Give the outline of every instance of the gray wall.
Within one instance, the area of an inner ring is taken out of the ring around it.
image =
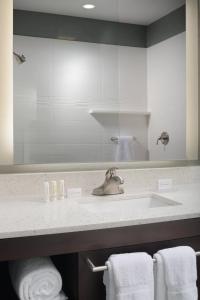
[[[185,6],[182,6],[182,7],[174,11],[160,19],[155,22],[151,24],[147,27],[147,47],[151,46],[167,39],[173,36],[183,32],[186,30],[186,11]]]
[[[38,37],[58,39],[96,43],[98,43],[136,47],[143,47],[143,48],[151,46],[182,32],[184,32],[186,27],[185,22],[185,6],[181,7],[153,23],[148,26],[114,22],[83,18],[59,15],[18,10],[14,10],[14,34],[17,35]]]

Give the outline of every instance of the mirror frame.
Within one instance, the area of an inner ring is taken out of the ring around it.
[[[95,163],[71,163],[49,164],[43,164],[21,165],[0,165],[0,174],[35,173],[63,172],[92,171],[105,170],[114,166],[120,169],[140,169],[161,168],[184,167],[200,166],[200,160],[179,160],[177,161],[149,161],[127,162],[123,162],[115,163],[117,162]]]
[[[198,75],[200,70],[200,27],[199,29],[200,21],[200,0],[186,0],[187,16],[186,15],[187,31],[191,34],[189,42],[187,38],[187,88],[187,135],[187,153],[189,160],[159,161],[148,161],[122,162],[75,163],[44,164],[18,165],[11,164],[11,158],[9,161],[9,165],[7,161],[0,165],[0,174],[17,173],[27,173],[50,172],[80,171],[97,170],[102,170],[107,169],[113,165],[121,169],[133,169],[156,168],[164,168],[190,166],[200,166],[200,85],[200,76]],[[11,29],[10,30],[2,33],[0,30],[0,41],[5,34],[10,34],[10,39],[13,38],[13,33]],[[8,55],[12,66],[11,61],[13,61],[12,56],[12,46],[8,53]],[[13,79],[11,75],[9,79],[10,83],[9,87],[13,86]],[[4,72],[7,71],[8,65],[5,65]],[[13,10],[13,8],[11,4],[8,8]],[[0,107],[3,107],[2,103],[0,103]],[[0,158],[0,163],[2,163],[1,156]],[[193,113],[196,115],[193,119]],[[193,142],[195,147],[191,146]],[[13,135],[13,127],[11,131]],[[192,46],[191,45],[191,41],[193,41]],[[198,105],[198,111],[196,108]],[[198,122],[198,126],[194,126],[197,124]],[[9,0],[2,0],[7,1]]]

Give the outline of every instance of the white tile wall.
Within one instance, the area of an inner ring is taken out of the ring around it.
[[[185,32],[147,49],[58,40],[18,36],[14,36],[14,45],[15,51],[26,54],[27,62],[20,65],[14,61],[14,127],[15,163],[86,162],[115,160],[116,146],[110,140],[111,136],[128,135],[135,136],[135,160],[152,160],[185,159],[186,135],[186,121],[185,114],[186,102],[185,81]],[[138,117],[118,115],[101,115],[91,116],[88,112],[90,108],[147,110],[147,106],[152,113],[149,123],[146,117]],[[168,131],[170,135],[170,143],[164,151],[162,146],[156,146],[156,141],[162,131]]]
[[[145,109],[147,105],[146,92],[146,49],[129,47],[120,47],[116,46],[39,38],[32,37],[14,36],[14,47],[16,52],[23,53],[27,58],[27,62],[20,65],[14,62],[14,117],[15,125],[14,129],[15,151],[15,163],[81,162],[108,161],[115,156],[116,146],[111,143],[110,138],[117,135],[136,135],[138,140],[137,146],[138,150],[136,159],[146,159],[147,145],[147,128],[146,121],[141,119],[136,120],[130,117],[108,116],[101,116],[95,117],[88,114],[89,108],[120,108]]]
[[[92,162],[103,161],[102,154],[102,145],[96,144],[57,144],[49,144],[47,143],[43,144],[39,144],[33,143],[35,144],[24,144],[24,163],[29,165],[30,161],[33,163],[47,163],[51,163],[55,161],[61,163],[67,159],[70,161],[75,161],[84,162],[88,160],[88,159]]]
[[[186,159],[186,52],[186,40],[185,32],[175,36],[147,49],[148,63],[148,105],[149,109],[152,113],[149,126],[149,142],[150,160],[159,160]],[[156,141],[162,131],[167,131],[170,136],[170,144],[165,148],[161,145],[157,146]]]
[[[123,109],[130,108],[134,108],[135,110],[144,111],[147,109],[147,53],[147,49],[143,48],[119,47],[119,97],[120,107]]]

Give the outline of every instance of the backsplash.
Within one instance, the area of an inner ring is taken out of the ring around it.
[[[43,195],[43,185],[44,181],[57,180],[64,179],[66,188],[82,188],[82,192],[83,196],[90,195],[92,190],[103,182],[105,177],[105,171],[100,171],[95,171],[67,172],[45,173],[19,174],[0,174],[0,196],[40,195]],[[172,178],[174,186],[183,184],[200,183],[200,166],[193,166],[191,167],[156,168],[150,169],[126,169],[118,170],[118,174],[123,177],[125,181],[124,188],[126,193],[133,193],[141,191],[157,191],[158,179],[167,178]]]

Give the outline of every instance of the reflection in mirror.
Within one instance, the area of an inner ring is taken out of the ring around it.
[[[89,3],[82,0],[42,0],[14,0],[14,159],[16,164],[77,162],[125,161],[152,160],[173,160],[186,159],[186,51],[185,0],[93,0]],[[92,4],[92,7],[84,7],[85,4]]]

